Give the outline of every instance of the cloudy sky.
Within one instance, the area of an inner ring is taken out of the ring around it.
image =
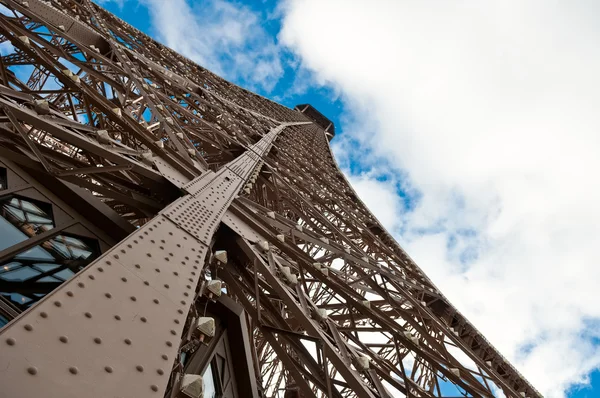
[[[500,1],[306,0],[236,2],[220,0],[97,0],[138,28],[222,76],[286,104],[310,102],[336,122],[338,134],[332,143],[339,162],[364,201],[454,304],[494,343],[546,397],[600,397],[600,261],[600,190],[596,173],[600,171],[600,27],[600,3],[593,1],[504,0]]]

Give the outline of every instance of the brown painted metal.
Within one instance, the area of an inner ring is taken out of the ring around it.
[[[454,395],[491,397],[500,389],[508,398],[541,396],[493,346],[458,312],[367,209],[338,168],[328,145],[335,132],[332,122],[307,103],[291,110],[232,84],[160,44],[88,0],[4,0],[0,18],[0,41],[13,50],[0,57],[0,159],[34,177],[21,179],[13,173],[0,197],[10,194],[47,190],[73,204],[66,213],[88,215],[102,235],[121,240],[90,265],[22,313],[0,300],[0,312],[17,318],[0,330],[0,397],[59,396],[63,397],[176,397],[181,372],[203,372],[218,347],[235,347],[244,359],[230,367],[237,377],[223,386],[225,397],[442,397],[450,384],[456,387]],[[194,322],[207,311],[222,322],[212,349],[196,349],[189,360],[183,360],[192,345]],[[79,217],[60,219],[55,228],[0,250],[0,258],[10,258],[61,232],[90,224]],[[203,296],[205,281],[218,279],[225,283],[221,304]],[[226,249],[228,261],[223,265],[212,254]]]

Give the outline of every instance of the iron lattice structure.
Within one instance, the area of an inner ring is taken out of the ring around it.
[[[36,280],[9,280],[0,274],[0,289],[32,302],[29,306],[0,302],[11,322],[0,330],[0,397],[173,397],[183,395],[194,357],[201,357],[203,335],[198,336],[197,322],[227,300],[237,306],[246,339],[240,349],[249,357],[247,369],[254,377],[237,378],[238,392],[223,385],[222,396],[286,397],[388,397],[497,396],[501,390],[507,397],[542,397],[450,303],[372,215],[344,178],[330,151],[329,141],[335,132],[333,124],[308,104],[289,109],[226,81],[154,40],[87,0],[4,0],[0,22],[0,157],[4,165],[16,165],[43,180],[87,191],[90,203],[97,203],[114,224],[98,225],[114,242],[70,279],[61,283]],[[74,220],[31,231],[25,240],[1,249],[0,259],[4,264],[75,226],[85,226],[85,219]],[[0,181],[0,199],[25,188],[11,184]],[[244,382],[250,389],[239,392]]]

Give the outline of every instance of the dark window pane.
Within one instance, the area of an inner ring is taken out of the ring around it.
[[[0,265],[0,294],[21,309],[27,308],[65,281],[71,278],[79,271],[99,256],[100,252],[98,242],[94,239],[65,234],[61,234],[44,242],[39,245],[17,255],[12,259]]]
[[[55,227],[52,215],[52,206],[48,203],[33,200],[17,196],[12,195],[0,199],[0,250],[11,246],[33,236],[38,235]]]
[[[8,188],[7,173],[7,172],[6,168],[0,167],[0,190],[4,190]],[[1,321],[0,319],[0,326],[2,326]]]
[[[32,305],[57,287],[63,282],[69,279],[100,255],[98,240],[62,233],[16,255],[11,259],[0,264],[0,295],[22,310]],[[42,233],[55,227],[51,204],[26,198],[16,195],[9,195],[0,199],[0,250],[5,249]]]

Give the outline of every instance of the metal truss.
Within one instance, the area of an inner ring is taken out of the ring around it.
[[[198,343],[195,328],[206,309],[206,283],[222,280],[222,291],[244,307],[250,330],[253,364],[261,397],[398,397],[498,396],[542,397],[496,349],[457,311],[366,208],[337,167],[329,146],[333,125],[304,112],[306,105],[294,111],[230,83],[162,45],[87,0],[1,0],[0,45],[6,50],[0,58],[0,156],[25,168],[84,188],[138,229],[0,330],[0,396],[121,397],[178,396],[187,367],[184,357],[192,356]],[[23,243],[0,251],[1,259],[35,246],[35,235]]]

